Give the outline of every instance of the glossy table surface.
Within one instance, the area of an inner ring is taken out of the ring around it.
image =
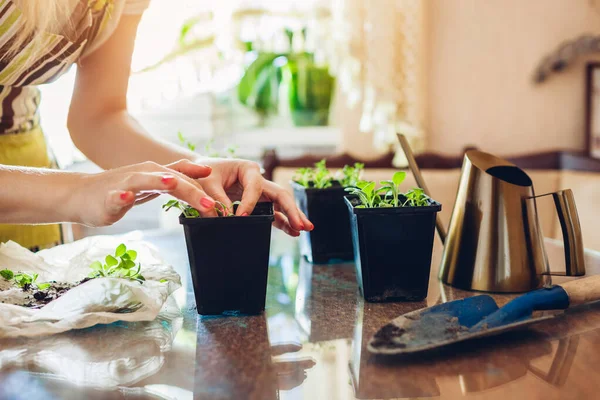
[[[423,307],[475,294],[443,286],[432,272],[427,302],[372,304],[363,302],[358,294],[353,264],[311,265],[299,257],[296,241],[276,232],[273,240],[266,311],[264,315],[248,317],[199,317],[195,311],[183,233],[143,233],[146,239],[157,246],[182,276],[184,287],[174,294],[170,307],[153,322],[112,324],[38,339],[0,341],[0,399],[304,399],[317,400],[430,398],[453,399],[589,399],[600,398],[600,304],[585,306],[525,330],[449,347],[444,350],[408,358],[378,359],[367,352],[366,343],[377,329],[398,315]],[[547,249],[551,265],[558,270],[563,258],[561,244],[548,240]],[[585,254],[588,274],[600,274],[600,254],[590,251]],[[436,242],[432,270],[436,272],[442,246]],[[495,296],[502,303],[511,297]]]

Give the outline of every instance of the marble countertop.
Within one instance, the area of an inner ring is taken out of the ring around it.
[[[442,351],[401,359],[379,359],[367,353],[366,342],[380,327],[398,315],[420,308],[475,294],[447,287],[438,281],[435,273],[441,253],[441,245],[436,243],[428,298],[425,302],[376,304],[366,303],[358,295],[353,264],[311,265],[299,257],[296,241],[275,232],[271,253],[266,311],[264,315],[247,317],[200,317],[196,314],[183,233],[178,230],[174,232],[147,232],[145,238],[156,245],[182,276],[183,287],[173,295],[171,311],[165,310],[156,321],[137,323],[118,323],[37,339],[0,341],[0,399],[312,399],[319,400],[429,398],[456,399],[466,397],[470,399],[584,399],[597,397],[600,359],[600,304],[581,307],[551,321],[540,323],[526,330],[448,347]],[[588,273],[600,273],[600,253],[587,252]],[[562,261],[561,246],[554,241],[547,242],[550,261]],[[506,302],[511,296],[495,296],[499,302]]]

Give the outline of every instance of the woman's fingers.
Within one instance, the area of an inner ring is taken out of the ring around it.
[[[221,185],[211,181],[204,181],[203,188],[205,192],[209,195],[215,200],[223,204],[227,209],[232,210],[232,202]]]
[[[133,192],[121,190],[111,190],[105,198],[105,209],[108,216],[107,220],[103,221],[103,225],[108,225],[113,223],[120,219],[134,204],[135,200],[135,196]]]
[[[260,173],[260,169],[258,168],[248,168],[244,173],[240,182],[243,188],[243,191],[240,205],[238,207],[236,214],[238,216],[248,215],[252,213],[256,204],[262,195],[264,179]]]
[[[314,229],[314,225],[304,215],[297,207],[293,198],[292,195],[279,186],[274,183],[266,180],[263,184],[264,193],[275,203],[277,208],[283,212],[287,216],[290,225],[293,229],[298,231],[303,230],[310,231]]]
[[[154,194],[153,194],[138,196],[136,196],[135,204],[136,206],[139,205],[146,203],[156,198],[161,195],[158,193]]]
[[[186,179],[175,175],[171,175],[156,173],[136,172],[131,174],[125,180],[121,189],[125,191],[130,191],[139,194],[149,193],[153,194],[160,193],[169,193],[175,197],[187,203],[198,210],[202,216],[207,217],[216,216],[215,205],[215,200],[208,196],[200,186],[192,183]]]
[[[288,218],[282,213],[277,211],[274,214],[275,219],[273,223],[274,226],[289,235],[295,237],[299,236],[300,234],[299,230],[294,229],[290,224]]]
[[[210,166],[202,165],[192,162],[188,160],[182,160],[166,165],[166,167],[172,169],[185,175],[193,179],[197,179],[204,178],[210,175],[212,169]]]

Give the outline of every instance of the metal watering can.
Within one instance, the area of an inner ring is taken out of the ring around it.
[[[567,276],[585,276],[584,251],[580,224],[572,191],[569,189],[539,196],[535,195],[532,180],[522,169],[507,161],[487,153],[475,150],[470,150],[465,153],[457,195],[447,235],[438,215],[436,227],[444,246],[439,276],[442,282],[461,289],[504,293],[525,292],[542,287],[547,281],[548,275],[566,275],[550,273],[542,232],[538,220],[536,198],[544,196],[552,196],[558,215],[563,235]],[[429,191],[426,186],[406,138],[398,133],[399,140],[418,185],[429,195]]]

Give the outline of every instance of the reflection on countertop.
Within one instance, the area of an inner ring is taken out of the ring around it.
[[[364,302],[358,294],[353,264],[312,265],[299,257],[296,241],[274,232],[266,314],[258,316],[199,317],[195,311],[184,240],[181,231],[169,233],[145,233],[146,239],[155,244],[182,276],[184,288],[176,292],[158,320],[145,323],[108,325],[39,339],[0,341],[0,398],[13,399],[239,399],[314,399],[321,400],[429,398],[452,399],[465,397],[487,399],[526,398],[571,399],[593,398],[596,394],[598,375],[595,368],[600,362],[600,304],[593,304],[570,311],[563,316],[522,331],[460,344],[418,356],[389,358],[374,357],[366,349],[366,343],[379,328],[398,315],[424,307],[475,294],[440,285],[433,271],[427,302],[374,304]],[[587,266],[590,273],[600,273],[600,255],[587,253]],[[494,296],[499,303],[505,303],[511,296]],[[436,247],[433,263],[437,266],[440,248]]]

